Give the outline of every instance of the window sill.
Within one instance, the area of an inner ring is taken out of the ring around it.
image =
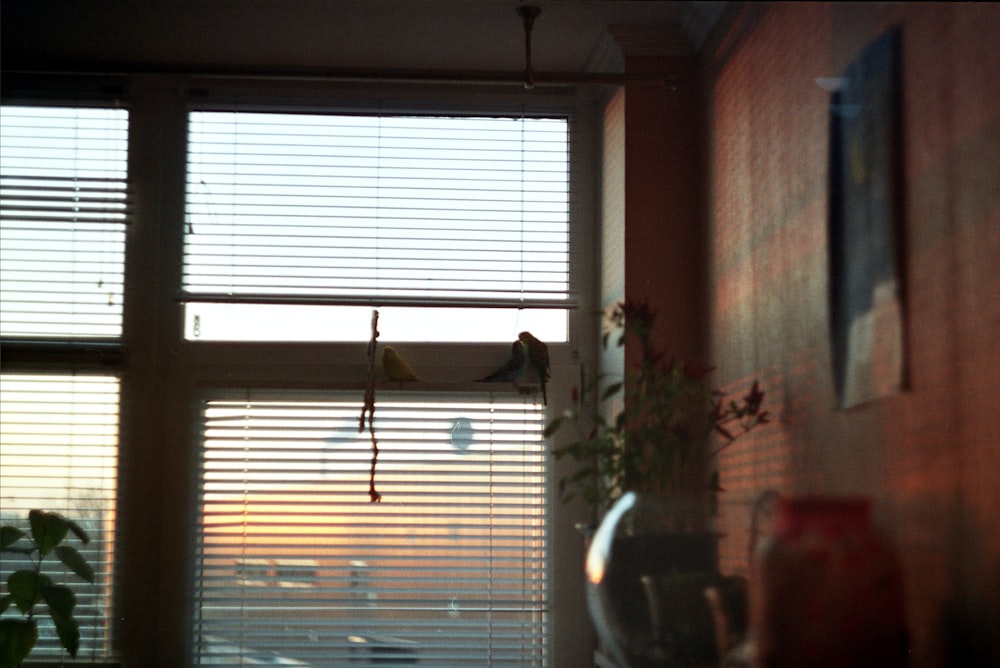
[[[89,662],[85,660],[35,661],[29,659],[22,664],[23,668],[117,668],[121,668],[120,662]]]

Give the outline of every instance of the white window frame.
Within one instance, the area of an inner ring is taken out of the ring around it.
[[[27,496],[49,499],[38,509],[61,513],[85,526],[91,540],[86,549],[74,539],[68,542],[83,552],[98,574],[93,585],[73,577],[66,580],[78,598],[74,614],[82,629],[78,659],[82,662],[103,657],[111,644],[108,623],[116,612],[112,588],[117,569],[115,539],[111,532],[117,517],[114,499],[99,495],[100,519],[87,516],[85,497],[87,486],[111,495],[115,494],[114,463],[119,442],[118,423],[123,337],[116,334],[121,291],[117,269],[121,260],[118,236],[130,223],[127,182],[114,177],[99,185],[108,191],[91,190],[88,203],[78,210],[95,214],[104,232],[97,237],[113,241],[104,263],[108,282],[97,287],[109,294],[111,317],[98,312],[95,318],[77,318],[70,303],[53,301],[54,306],[67,305],[62,322],[50,317],[32,332],[25,327],[5,333],[0,354],[6,387],[10,392],[11,441],[12,451],[23,453],[38,439],[39,454],[52,450],[39,460],[54,471],[41,470],[34,485],[53,485],[45,489],[7,490],[22,503]],[[95,92],[93,87],[76,95],[52,99],[3,94],[3,105],[20,106],[31,114],[31,108],[64,108],[72,114],[76,108],[113,109],[121,106],[112,91]],[[44,607],[39,613],[39,637],[33,652],[65,657]],[[120,120],[88,134],[86,121],[77,127],[77,139],[92,143],[96,134],[120,134]],[[70,206],[63,205],[46,212],[74,231],[77,219]],[[61,485],[58,472],[62,463],[87,467],[83,479],[66,470],[67,477]],[[63,160],[71,166],[74,156],[51,151],[48,156],[56,159],[46,166],[64,169]],[[27,529],[27,517],[19,507],[15,517],[4,517],[20,529]],[[63,245],[72,237],[88,254],[86,233],[78,237],[72,234],[60,240]],[[44,563],[43,572],[57,574],[57,560],[50,556]],[[1,461],[17,470],[25,462],[15,455],[14,461]],[[22,392],[38,392],[42,398],[31,403]],[[95,600],[111,606],[97,614]],[[106,163],[118,169],[118,156]],[[27,416],[37,415],[37,430]],[[31,216],[14,223],[23,227]],[[12,606],[5,618],[17,616]],[[65,189],[69,179],[56,184]]]
[[[184,210],[187,112],[204,100],[204,92],[244,95],[243,99],[266,102],[270,108],[313,108],[334,97],[343,105],[391,104],[416,112],[446,109],[485,109],[517,113],[525,108],[573,113],[574,152],[571,159],[571,237],[578,309],[570,314],[569,342],[550,346],[552,377],[548,391],[550,416],[569,406],[572,387],[580,383],[580,365],[593,358],[599,309],[594,305],[595,222],[598,208],[599,100],[591,91],[528,92],[520,91],[415,90],[412,86],[372,92],[329,82],[266,84],[160,75],[135,75],[114,83],[126,91],[130,112],[130,177],[134,190],[134,221],[128,232],[126,256],[121,423],[120,431],[116,609],[119,614],[114,636],[124,665],[189,665],[193,528],[197,515],[197,426],[199,400],[215,391],[238,388],[293,389],[353,388],[359,385],[330,379],[365,377],[357,356],[357,344],[192,342],[184,340],[183,305],[179,302]],[[583,665],[591,656],[591,628],[586,612],[582,573],[583,539],[574,524],[591,519],[585,507],[561,504],[552,482],[549,508],[550,614],[547,655],[551,665]],[[414,366],[433,366],[442,377],[473,378],[492,369],[504,356],[495,344],[420,344],[407,349]],[[558,481],[565,464],[552,462],[551,481]]]

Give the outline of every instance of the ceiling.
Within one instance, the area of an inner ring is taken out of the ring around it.
[[[619,0],[270,0],[5,0],[0,7],[0,39],[4,67],[57,62],[176,65],[187,67],[262,66],[283,67],[521,71],[525,64],[524,26],[515,9],[528,3],[542,8],[532,30],[532,62],[537,71],[576,72],[587,70],[607,41],[608,27],[671,31],[689,41],[688,49],[696,49],[726,3]]]

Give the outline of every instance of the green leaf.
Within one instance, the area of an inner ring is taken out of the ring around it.
[[[27,535],[25,532],[13,526],[6,526],[0,527],[0,549],[5,549]]]
[[[604,391],[601,397],[602,401],[606,400],[610,398],[619,392],[623,386],[624,382],[616,382],[608,386]]]
[[[64,619],[57,619],[53,617],[55,624],[56,630],[62,645],[71,656],[75,657],[79,649],[80,637],[80,632],[78,623],[72,616]]]
[[[6,611],[14,600],[12,595],[8,594],[0,596],[0,614]]]
[[[28,656],[36,643],[38,636],[37,624],[35,620],[3,619],[0,623],[0,668],[17,668]]]
[[[62,585],[47,585],[40,588],[42,598],[49,607],[50,614],[55,622],[61,619],[71,618],[76,604],[76,596],[68,586]]]
[[[77,523],[64,517],[60,516],[63,521],[65,521],[69,529],[79,540],[85,544],[90,543],[90,538],[86,531]]]
[[[29,512],[29,520],[31,527],[32,536],[39,549],[41,556],[45,556],[64,539],[69,529],[68,521],[60,515],[35,509]]]
[[[79,647],[80,634],[79,626],[73,615],[73,611],[76,605],[76,597],[70,588],[64,585],[42,587],[42,595],[49,609],[50,614],[63,647],[74,657]]]
[[[52,581],[48,576],[28,570],[18,570],[9,576],[7,582],[8,591],[13,597],[15,603],[22,613],[27,614],[35,604],[41,600],[41,589],[46,586],[52,586]]]
[[[714,429],[725,438],[729,441],[735,440],[735,436],[729,431],[720,425],[714,425]]]
[[[89,583],[93,584],[95,580],[95,573],[93,569],[80,552],[71,546],[62,545],[55,548],[55,552],[60,561],[72,570],[78,576]]]
[[[61,585],[42,588],[43,597],[48,606],[50,615],[55,625],[57,633],[64,648],[74,657],[78,649],[80,637],[79,626],[72,614],[76,604],[76,597],[69,587]]]
[[[36,543],[40,545],[40,538],[44,535],[46,528],[46,519],[47,513],[38,509],[33,509],[29,511],[29,523],[32,536]]]
[[[557,417],[550,421],[546,426],[543,431],[543,437],[548,438],[553,434],[560,428],[563,418],[561,417]]]

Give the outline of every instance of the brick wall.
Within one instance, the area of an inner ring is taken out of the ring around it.
[[[742,391],[755,377],[763,381],[776,422],[733,447],[722,458],[724,528],[728,534],[723,566],[738,571],[746,567],[749,506],[760,491],[772,489],[788,493],[864,494],[874,498],[877,521],[902,552],[915,666],[986,665],[1000,658],[1000,451],[996,391],[1000,378],[1000,53],[1000,4],[750,3],[730,10],[702,52],[711,118],[709,153],[712,359],[727,390]],[[902,26],[904,261],[909,388],[901,394],[844,411],[836,408],[831,367],[827,298],[828,95],[814,79],[839,75],[868,43],[894,25]]]

